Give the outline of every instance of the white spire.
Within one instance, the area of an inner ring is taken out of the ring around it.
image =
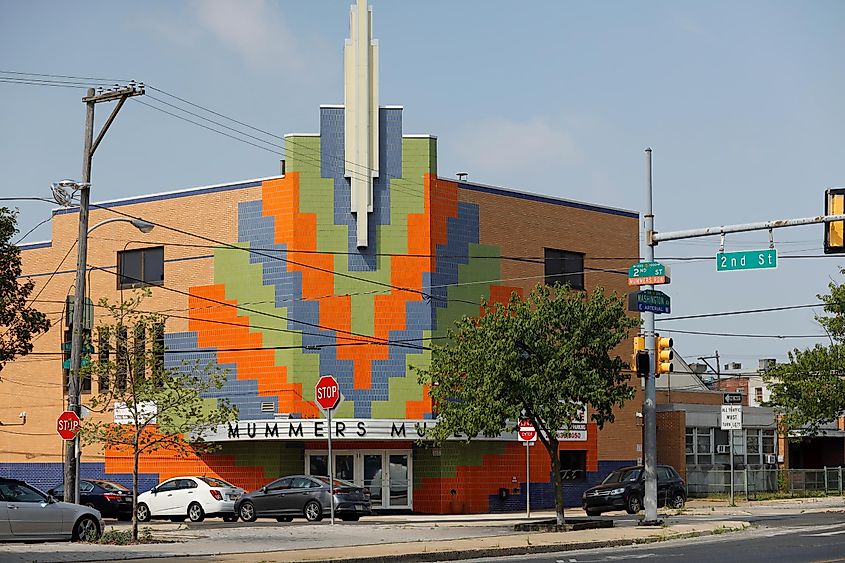
[[[368,213],[373,211],[373,196],[372,179],[378,176],[379,156],[378,111],[378,44],[372,37],[372,8],[368,8],[365,0],[357,0],[357,4],[350,8],[350,38],[346,40],[344,54],[345,70],[344,75],[345,119],[345,176],[351,179],[351,211],[357,215],[357,247],[362,248],[368,247]]]

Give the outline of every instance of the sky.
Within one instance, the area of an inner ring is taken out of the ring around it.
[[[465,171],[471,181],[636,211],[645,208],[646,172],[644,148],[652,147],[655,229],[661,232],[823,215],[825,188],[845,186],[845,33],[845,3],[838,1],[556,1],[448,0],[402,1],[372,0],[375,36],[380,44],[380,104],[404,106],[404,133],[437,135],[439,176],[448,178]],[[128,101],[95,154],[92,170],[92,201],[97,201],[277,175],[285,133],[318,133],[319,104],[343,104],[342,49],[348,30],[350,0],[77,1],[67,2],[0,0],[0,198],[50,197],[50,182],[81,176],[85,89],[26,84],[36,74],[145,82],[148,94]],[[689,361],[719,353],[721,363],[740,362],[744,370],[755,370],[760,357],[787,361],[787,351],[829,341],[815,319],[821,307],[686,319],[678,317],[816,304],[831,282],[842,283],[845,256],[823,256],[823,227],[816,225],[774,230],[778,269],[717,273],[718,236],[662,243],[654,249],[657,259],[672,268],[671,284],[658,288],[672,296],[672,313],[658,316],[657,330],[674,338],[676,352]],[[173,95],[276,136],[238,127],[276,145],[238,141],[166,114],[162,110],[200,121],[165,103],[198,112]],[[19,209],[20,236],[49,218],[53,205],[44,202],[2,201]],[[767,231],[727,236],[726,252],[769,248]],[[26,236],[23,242],[50,240],[49,220]],[[102,103],[97,108],[98,130],[111,108]],[[93,81],[65,79],[82,85]]]

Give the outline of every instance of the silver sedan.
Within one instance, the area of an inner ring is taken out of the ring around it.
[[[24,541],[57,539],[90,540],[99,538],[103,530],[103,522],[99,511],[85,506],[56,501],[41,491],[19,480],[0,477],[0,541]]]

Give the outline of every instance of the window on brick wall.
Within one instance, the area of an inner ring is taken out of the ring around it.
[[[586,450],[565,450],[560,452],[561,470],[562,479],[566,481],[578,481],[586,479]]]
[[[545,248],[544,255],[545,285],[551,285],[555,283],[559,283],[563,285],[567,284],[574,289],[584,289],[584,254],[562,250]]]
[[[118,252],[118,289],[134,288],[152,285],[162,285],[164,280],[164,247],[159,247],[146,248],[129,250]]]
[[[685,433],[685,449],[687,465],[709,465],[713,463],[713,429],[702,427],[687,427]]]

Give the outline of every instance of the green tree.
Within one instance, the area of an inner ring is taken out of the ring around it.
[[[563,488],[560,467],[558,431],[568,428],[583,406],[587,406],[589,417],[600,427],[614,420],[613,409],[634,396],[634,390],[629,384],[624,362],[611,352],[639,322],[627,315],[622,300],[599,289],[588,295],[565,287],[538,285],[524,301],[514,292],[508,303],[499,305],[482,303],[482,317],[464,317],[447,333],[450,339],[447,345],[433,347],[431,367],[417,370],[419,383],[429,386],[438,422],[428,436],[440,443],[460,432],[470,440],[480,436],[491,437],[512,429],[519,418],[524,417],[530,420],[550,458],[554,481],[557,524],[564,524]]]
[[[771,391],[769,403],[780,417],[780,424],[782,432],[810,436],[819,434],[822,425],[835,421],[845,410],[845,313],[845,285],[830,281],[829,286],[830,294],[817,296],[824,304],[824,309],[829,315],[816,317],[817,322],[824,328],[830,339],[830,345],[819,344],[804,350],[794,349],[789,354],[789,363],[779,365],[767,372],[764,377]],[[839,272],[845,274],[845,268]]]
[[[18,231],[16,227],[17,211],[0,206],[0,371],[6,363],[31,352],[33,337],[48,331],[51,323],[43,313],[31,307],[27,302],[34,286],[31,280],[20,283],[19,278],[22,272],[20,249],[10,241]]]
[[[80,432],[84,444],[98,444],[103,447],[131,453],[133,457],[132,485],[133,503],[132,534],[133,542],[138,540],[137,505],[139,461],[141,455],[163,450],[179,455],[192,455],[211,450],[213,446],[203,440],[203,432],[237,418],[237,409],[226,399],[213,399],[202,397],[206,393],[220,390],[225,383],[227,372],[213,364],[183,363],[177,368],[164,368],[164,319],[160,314],[141,312],[138,308],[150,292],[139,292],[129,299],[114,305],[102,299],[99,304],[110,310],[110,322],[98,325],[97,337],[99,348],[97,359],[82,369],[99,383],[99,392],[90,400],[90,408],[95,412],[116,414],[111,421],[92,417],[84,420]]]

